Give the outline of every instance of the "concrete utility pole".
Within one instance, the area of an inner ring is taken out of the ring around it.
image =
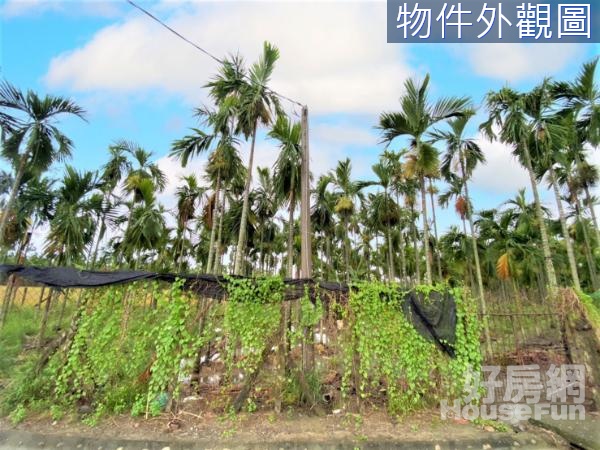
[[[308,118],[308,110],[307,106],[303,106],[301,116],[301,126],[302,130],[301,135],[302,157],[301,172],[301,267],[301,278],[312,278],[312,254],[311,235],[310,212],[310,180],[309,157],[309,141]]]

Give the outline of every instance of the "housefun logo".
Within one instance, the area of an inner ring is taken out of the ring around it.
[[[517,423],[531,418],[538,419],[548,415],[555,420],[568,420],[585,419],[585,367],[581,365],[551,365],[547,371],[541,370],[539,365],[525,365],[521,366],[507,366],[505,372],[501,366],[484,366],[479,374],[470,369],[465,375],[464,396],[451,402],[442,399],[440,406],[442,419],[459,418],[469,420],[480,419],[499,420],[511,423]],[[497,399],[497,392],[504,393]],[[501,373],[506,376],[499,377]]]

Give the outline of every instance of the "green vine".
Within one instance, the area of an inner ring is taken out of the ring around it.
[[[482,330],[481,322],[478,319],[478,305],[474,300],[466,296],[466,291],[459,287],[455,287],[450,292],[455,300],[457,317],[454,348],[455,352],[455,358],[451,359],[447,366],[442,367],[448,371],[443,371],[444,379],[449,380],[446,384],[449,395],[457,396],[463,390],[465,378],[470,371],[476,376],[481,372],[482,356],[480,345],[480,338]]]
[[[317,287],[313,287],[314,303],[311,299],[311,294],[309,286],[305,285],[304,290],[304,294],[299,300],[300,303],[296,313],[300,317],[294,322],[298,323],[298,327],[295,327],[287,331],[289,341],[291,346],[294,347],[304,342],[305,337],[304,332],[305,329],[309,329],[317,325],[323,316],[324,312],[324,308]]]
[[[163,297],[159,298],[159,303],[166,302],[166,318],[149,332],[155,344],[155,360],[151,368],[151,373],[146,396],[146,414],[157,415],[165,406],[165,397],[170,391],[174,398],[178,396],[180,384],[176,382],[181,375],[185,375],[187,369],[181,362],[192,356],[195,349],[194,339],[187,326],[191,311],[189,299],[182,290],[183,280],[177,280],[171,287],[168,301]]]
[[[476,307],[474,302],[463,301],[461,290],[451,291],[457,298],[456,358],[450,358],[439,350],[436,345],[423,338],[408,321],[401,310],[404,296],[395,286],[381,283],[356,283],[351,291],[346,317],[350,322],[350,328],[345,340],[343,350],[344,372],[342,382],[342,389],[347,398],[353,385],[360,399],[365,400],[382,392],[386,393],[388,409],[393,413],[403,413],[418,407],[428,400],[438,399],[444,386],[445,393],[452,392],[462,386],[466,370],[470,367],[479,370],[481,359],[479,348],[479,328],[476,318]],[[427,296],[433,291],[441,291],[443,287],[416,289]]]
[[[226,372],[241,371],[247,376],[255,372],[262,362],[267,347],[284,327],[288,338],[279,342],[278,365],[293,354],[324,316],[325,308],[317,288],[307,286],[302,297],[288,308],[284,302],[285,286],[281,278],[269,277],[252,280],[233,278],[228,283],[228,300],[221,303],[196,298],[183,289],[183,282],[179,280],[168,288],[158,283],[109,288],[96,291],[80,303],[74,324],[76,332],[50,359],[45,369],[31,380],[35,363],[12,390],[12,409],[19,408],[18,420],[29,407],[43,409],[60,418],[74,407],[88,406],[85,423],[92,425],[103,415],[130,411],[135,415],[159,415],[174,400],[178,399],[182,379],[188,378],[190,370],[206,351],[208,343],[223,352]],[[420,286],[415,291],[433,303],[432,291],[452,295],[456,303],[455,357],[451,358],[418,333],[404,313],[403,303],[408,294],[394,285],[363,281],[352,286],[347,303],[331,303],[327,324],[333,319],[340,331],[333,344],[337,352],[328,362],[340,366],[342,399],[356,398],[360,402],[378,402],[384,397],[389,411],[394,414],[407,412],[443,398],[458,398],[469,370],[479,371],[481,366],[480,338],[481,326],[478,320],[477,304],[460,288]],[[306,389],[320,392],[324,371],[318,360],[313,374],[304,374],[304,388],[290,378],[276,388],[283,398],[298,399]],[[257,409],[261,403],[251,398],[246,406],[247,411]],[[281,321],[283,312],[292,314],[285,324]]]
[[[277,331],[281,316],[281,307],[285,286],[282,279],[277,277],[268,277],[255,280],[230,278],[227,286],[229,295],[224,316],[224,332],[227,339],[225,361],[229,373],[235,368],[251,373],[257,369],[260,362],[262,352],[268,343],[269,338]],[[234,358],[236,348],[241,352],[242,358]]]

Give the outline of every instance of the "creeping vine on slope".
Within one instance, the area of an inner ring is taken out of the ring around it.
[[[229,373],[235,368],[251,373],[258,369],[262,353],[269,340],[277,330],[279,324],[281,311],[280,305],[282,301],[285,287],[282,279],[278,277],[267,277],[254,280],[232,278],[228,280],[228,299],[225,311],[224,322],[224,333],[227,338],[225,362]],[[243,357],[236,360],[233,355],[238,347]]]
[[[466,371],[470,366],[477,370],[481,360],[479,349],[479,329],[476,318],[475,302],[464,300],[460,290],[452,290],[457,299],[456,358],[452,359],[438,349],[435,344],[422,337],[408,321],[402,311],[403,293],[398,290],[397,286],[374,282],[362,282],[354,285],[350,295],[346,316],[350,324],[343,347],[344,357],[343,391],[347,398],[354,388],[358,396],[364,400],[385,391],[388,407],[391,413],[403,413],[416,408],[429,400],[436,399],[443,393],[450,393],[462,386]],[[428,296],[433,290],[442,291],[445,287],[439,287],[418,290]]]

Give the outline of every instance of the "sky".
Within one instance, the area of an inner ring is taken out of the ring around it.
[[[270,84],[275,90],[309,106],[311,169],[317,176],[333,168],[339,159],[350,158],[355,179],[373,179],[371,168],[383,150],[376,127],[380,112],[397,110],[404,80],[409,77],[422,78],[429,72],[432,80],[431,98],[452,95],[471,97],[475,106],[480,106],[486,92],[509,85],[517,89],[529,89],[548,75],[561,80],[574,79],[582,64],[600,53],[599,44],[386,44],[386,1],[216,1],[140,0],[140,4],[191,40],[220,57],[239,52],[248,63],[257,59],[265,40],[275,44],[282,52]],[[71,163],[78,169],[97,170],[107,161],[107,147],[117,139],[133,140],[151,152],[169,178],[168,187],[160,197],[167,207],[174,206],[174,191],[181,175],[201,172],[206,158],[196,158],[184,169],[168,156],[171,143],[197,125],[192,109],[208,102],[204,85],[217,70],[216,63],[131,7],[124,1],[6,0],[0,3],[0,76],[23,89],[69,97],[87,111],[87,121],[67,117],[60,126],[76,145]],[[504,145],[482,139],[475,125],[483,120],[485,111],[480,108],[471,131],[484,150],[488,163],[476,169],[471,188],[475,209],[494,208],[525,186],[530,199],[529,179]],[[265,139],[264,130],[258,139],[255,163],[259,166],[272,166],[277,154],[276,142]],[[452,208],[437,210],[440,230],[459,222]],[[545,190],[541,195],[549,209],[556,210],[553,197]],[[284,102],[287,112],[299,120],[299,108]],[[59,177],[64,169],[59,166],[52,168],[52,176]],[[407,144],[397,139],[390,148],[397,150]],[[242,144],[241,153],[246,159],[248,144]],[[592,154],[591,159],[598,165],[600,157]]]

